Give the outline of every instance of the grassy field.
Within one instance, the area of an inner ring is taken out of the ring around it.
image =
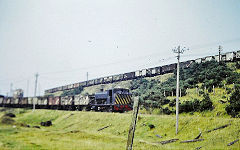
[[[131,112],[125,113],[86,112],[50,110],[37,110],[33,113],[31,110],[15,109],[7,109],[1,108],[0,116],[1,120],[0,127],[0,149],[95,149],[117,149],[125,149],[129,126],[131,121]],[[227,117],[204,117],[197,115],[180,115],[180,120],[179,127],[180,131],[178,135],[175,135],[175,115],[148,115],[140,113],[138,119],[134,142],[133,149],[194,149],[198,147],[203,147],[200,149],[240,149],[240,141],[228,147],[227,144],[239,138],[240,134],[240,119],[234,119]],[[12,119],[16,122],[7,124],[3,120],[3,114],[11,112],[17,116]],[[194,139],[200,132],[202,132],[203,141],[192,143],[180,143],[180,141]],[[48,120],[52,120],[53,125],[49,127],[44,127],[39,125],[41,121],[46,121]],[[175,138],[180,139],[176,142],[163,145],[158,142]],[[226,124],[232,124],[225,128],[213,131],[208,133],[207,131]],[[109,127],[103,130],[99,131],[96,130],[109,125]],[[155,128],[151,129],[149,127],[150,124],[154,124]],[[33,128],[33,126],[40,126],[39,128]],[[162,138],[157,137],[156,135],[162,136]],[[31,127],[23,127],[27,125]]]

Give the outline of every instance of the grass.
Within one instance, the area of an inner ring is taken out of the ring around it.
[[[22,111],[22,109],[11,109],[11,111],[15,113],[17,117],[14,119],[16,123],[12,125],[6,125],[0,124],[0,149],[105,149],[125,149],[129,126],[131,121],[131,112],[127,113],[122,113],[88,112],[48,110],[37,110],[33,112],[29,110]],[[240,137],[240,119],[234,119],[227,117],[203,117],[199,115],[180,115],[179,130],[179,134],[175,135],[175,115],[151,115],[139,114],[133,148],[136,149],[193,149],[200,146],[204,147],[201,149],[239,149],[240,145],[240,141],[229,147],[226,144]],[[205,141],[185,144],[178,141],[194,139],[201,130],[203,132],[202,137]],[[51,119],[54,125],[50,127],[41,127],[41,129],[31,128],[35,125],[40,125],[40,121],[46,121]],[[173,138],[180,138],[177,142],[164,145],[159,144],[160,141],[172,139]],[[231,123],[231,126],[208,133],[205,131],[230,123]],[[29,128],[19,126],[20,122],[32,126]],[[111,124],[111,126],[101,131],[97,131],[98,129]],[[151,129],[147,126],[152,123],[156,128]],[[164,138],[157,138],[157,134],[162,136]],[[0,115],[1,116],[6,112],[1,112]]]

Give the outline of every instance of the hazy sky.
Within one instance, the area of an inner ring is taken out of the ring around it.
[[[0,0],[0,93],[5,95],[10,89],[10,83],[13,83],[13,89],[20,88],[24,89],[26,95],[32,96],[34,93],[34,73],[39,72],[39,88],[37,93],[42,95],[44,90],[54,87],[86,80],[86,72],[89,72],[89,79],[131,71],[176,62],[172,49],[179,45],[187,47],[191,49],[183,54],[182,60],[193,59],[204,56],[217,54],[219,45],[223,45],[223,52],[240,50],[240,0],[234,0],[150,0],[38,0]],[[27,81],[29,81],[29,89],[27,92]]]

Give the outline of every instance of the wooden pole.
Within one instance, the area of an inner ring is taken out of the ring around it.
[[[139,99],[137,96],[135,99],[134,97],[134,101],[133,112],[132,120],[129,130],[127,144],[126,150],[132,150],[133,141],[134,137],[134,134],[136,126],[137,118],[139,107]]]
[[[215,96],[215,88],[213,84],[213,93]]]

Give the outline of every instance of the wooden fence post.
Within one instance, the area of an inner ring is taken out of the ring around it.
[[[134,134],[136,126],[137,118],[139,107],[139,97],[137,97],[135,98],[134,99],[133,113],[132,120],[129,130],[127,144],[126,150],[132,150],[133,141],[134,137]]]
[[[213,93],[215,96],[215,88],[213,84]]]

